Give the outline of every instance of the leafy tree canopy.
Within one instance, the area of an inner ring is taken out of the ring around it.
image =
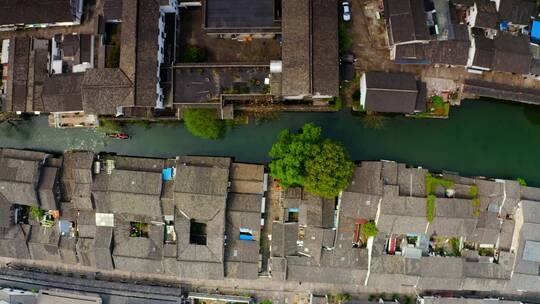
[[[282,131],[279,136],[278,140],[272,147],[270,151],[269,156],[273,159],[269,166],[273,177],[279,180],[280,185],[286,188],[292,186],[302,186],[304,183],[304,178],[306,173],[305,166],[306,161],[310,158],[312,149],[320,142],[320,137],[321,129],[312,124],[306,124],[299,134],[293,134],[287,129]]]
[[[305,125],[298,134],[291,133],[289,130],[285,130],[280,133],[278,140],[273,146],[269,154],[273,161],[269,164],[271,176],[277,179],[282,187],[287,188],[293,186],[302,186],[308,191],[324,197],[335,197],[344,189],[348,186],[354,169],[354,165],[350,159],[348,154],[341,144],[328,140],[321,140],[321,129],[313,124],[310,123]]]
[[[224,125],[223,121],[218,119],[215,110],[209,109],[185,109],[183,115],[184,113],[184,121],[187,129],[194,135],[202,138],[209,139],[218,139],[222,134],[224,130]]]
[[[362,230],[365,236],[369,238],[370,237],[375,237],[378,233],[378,229],[374,221],[371,221],[362,225]]]
[[[311,157],[307,160],[306,167],[306,177],[304,186],[306,190],[315,194],[325,197],[333,197],[338,196],[340,192],[348,186],[354,170],[354,165],[344,147],[340,144],[326,139],[323,143],[314,147],[311,152]]]

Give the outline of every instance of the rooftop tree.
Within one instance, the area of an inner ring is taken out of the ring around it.
[[[325,197],[335,197],[344,189],[348,186],[354,170],[354,165],[350,159],[348,154],[342,145],[336,142],[321,139],[321,129],[313,124],[310,123],[305,125],[299,133],[291,133],[290,130],[285,130],[280,133],[278,140],[273,146],[269,154],[272,160],[269,166],[271,176],[276,179],[282,187],[287,188],[293,186],[303,186],[306,191]]]

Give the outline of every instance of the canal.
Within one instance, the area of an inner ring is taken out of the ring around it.
[[[233,127],[224,138],[216,141],[204,140],[191,136],[182,124],[172,125],[132,126],[127,128],[127,132],[134,137],[130,140],[117,140],[104,137],[94,130],[63,130],[48,128],[46,117],[39,117],[32,120],[19,123],[17,128],[4,123],[0,128],[0,146],[60,152],[67,150],[85,150],[114,152],[126,155],[165,157],[190,154],[199,155],[234,156],[236,160],[247,162],[265,162],[269,161],[267,153],[282,128],[298,129],[306,122],[313,122],[322,127],[324,136],[344,143],[354,160],[370,160],[387,159],[425,167],[434,170],[444,170],[456,171],[464,175],[480,175],[490,177],[512,178],[522,177],[531,185],[540,186],[540,108],[512,103],[473,100],[463,102],[461,107],[452,108],[449,120],[410,119],[399,116],[387,119],[384,128],[376,130],[364,127],[361,117],[353,115],[347,110],[336,113],[283,113],[277,119],[264,123]]]

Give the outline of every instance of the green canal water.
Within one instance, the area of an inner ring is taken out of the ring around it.
[[[204,140],[191,136],[181,123],[173,126],[163,125],[154,125],[149,128],[137,126],[128,127],[127,132],[134,137],[129,140],[118,140],[106,138],[92,130],[61,130],[49,128],[46,117],[40,117],[19,124],[18,129],[3,123],[0,129],[0,146],[59,152],[67,150],[85,150],[114,152],[126,155],[165,157],[190,154],[197,155],[232,156],[239,161],[260,163],[269,161],[267,153],[282,128],[298,129],[306,122],[313,122],[322,127],[324,136],[344,143],[354,160],[394,160],[435,170],[455,171],[464,175],[509,178],[523,177],[530,185],[540,186],[540,107],[527,106],[513,103],[474,100],[462,102],[462,106],[452,108],[449,120],[410,119],[399,116],[387,119],[385,128],[377,130],[364,128],[361,117],[346,111],[335,113],[284,113],[277,119],[264,123],[233,127],[224,138],[216,141]]]

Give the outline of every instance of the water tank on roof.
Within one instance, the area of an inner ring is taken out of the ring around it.
[[[281,73],[282,71],[282,61],[280,60],[272,60],[270,63],[270,73]]]
[[[95,161],[93,164],[94,174],[96,174],[96,175],[100,173],[101,169],[101,162],[99,161]]]

